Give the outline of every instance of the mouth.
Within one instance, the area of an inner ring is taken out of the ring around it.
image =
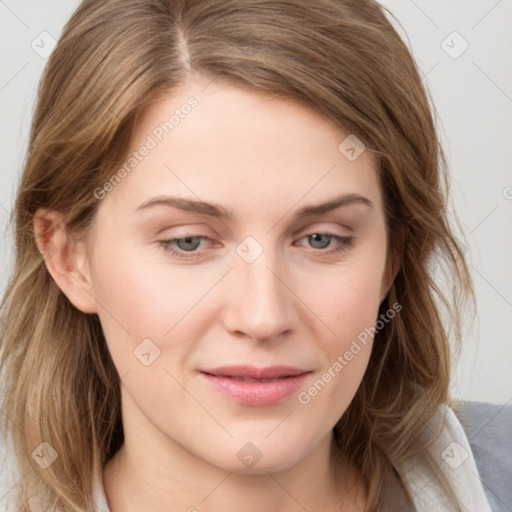
[[[219,375],[215,375],[209,374],[214,377],[222,377],[234,380],[245,382],[273,382],[277,380],[288,378],[290,378],[289,376],[277,377],[273,378],[261,379],[257,379],[245,377],[236,377]],[[208,376],[208,373],[204,372],[207,374]]]
[[[201,370],[200,375],[212,388],[238,403],[245,405],[260,406],[276,404],[283,401],[298,390],[302,385],[305,379],[312,371],[307,369],[285,366],[278,366],[263,368],[241,365]]]

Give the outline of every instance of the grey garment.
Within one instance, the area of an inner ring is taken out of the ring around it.
[[[512,512],[512,400],[506,404],[495,404],[483,402],[456,400],[453,409],[463,428],[469,443],[474,458],[485,495],[493,512]],[[386,512],[417,512],[416,508],[413,503],[408,502],[400,488],[394,487],[390,494],[391,503]],[[470,512],[481,512],[476,510]]]
[[[463,401],[457,401],[454,406],[454,411],[463,427],[469,442],[476,464],[486,497],[491,507],[493,512],[512,512],[512,400],[505,404],[499,405],[485,402]]]

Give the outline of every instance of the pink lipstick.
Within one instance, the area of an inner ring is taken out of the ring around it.
[[[271,405],[281,401],[298,391],[305,379],[311,372],[310,370],[286,366],[278,366],[262,368],[246,365],[235,365],[201,370],[200,374],[213,388],[225,394],[238,403],[246,405]]]

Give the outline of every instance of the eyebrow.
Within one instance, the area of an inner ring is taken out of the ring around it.
[[[137,207],[135,211],[145,210],[158,205],[162,205],[209,216],[228,222],[234,221],[234,216],[233,211],[229,211],[220,205],[186,198],[166,196],[156,196],[147,200]],[[374,204],[367,198],[361,195],[353,193],[346,193],[321,204],[311,205],[304,207],[294,214],[297,219],[301,219],[306,217],[324,214],[341,207],[356,204],[364,205],[370,208],[374,208]]]

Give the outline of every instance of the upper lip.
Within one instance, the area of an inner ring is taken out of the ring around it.
[[[227,366],[200,370],[201,372],[216,376],[233,377],[242,377],[254,379],[267,379],[300,375],[309,372],[310,370],[287,366],[276,366],[259,368],[254,366],[246,365],[236,365],[234,366]]]

